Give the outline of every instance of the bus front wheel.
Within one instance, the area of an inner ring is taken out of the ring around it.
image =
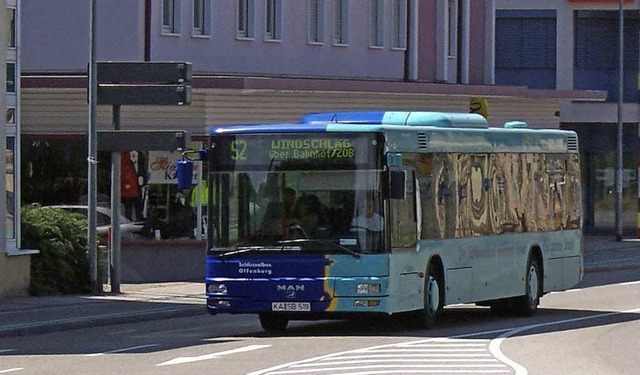
[[[281,332],[285,330],[288,324],[289,320],[287,317],[282,315],[269,313],[260,313],[259,318],[261,325],[264,330],[268,332]]]
[[[540,299],[540,288],[542,277],[540,263],[536,258],[530,258],[528,262],[525,278],[525,293],[523,296],[516,298],[516,309],[519,314],[525,316],[532,316],[537,310]]]

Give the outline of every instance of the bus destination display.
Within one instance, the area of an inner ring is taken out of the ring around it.
[[[285,137],[263,136],[240,136],[218,139],[216,145],[218,159],[223,169],[230,168],[237,168],[241,166],[267,166],[275,162],[338,164],[348,164],[352,165],[366,163],[371,159],[371,154],[376,148],[370,146],[374,143],[370,136],[315,136]]]

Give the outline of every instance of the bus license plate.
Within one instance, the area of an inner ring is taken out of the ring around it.
[[[306,302],[272,302],[272,311],[310,311],[310,303]]]

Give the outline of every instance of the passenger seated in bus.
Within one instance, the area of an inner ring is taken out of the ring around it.
[[[297,196],[296,190],[290,187],[285,187],[283,190],[283,196],[284,214],[288,220],[289,219],[293,218],[295,212],[296,198],[296,194]]]
[[[360,214],[353,219],[351,223],[351,231],[358,232],[358,240],[362,251],[376,252],[381,250],[382,242],[382,233],[384,229],[384,221],[382,216],[376,212],[376,204],[374,198],[367,198],[363,208],[360,209]]]
[[[311,238],[316,237],[318,228],[326,224],[327,221],[322,213],[323,209],[322,205],[318,197],[312,194],[306,194],[298,198],[294,211],[294,217],[289,224],[290,236],[306,238]]]
[[[285,224],[283,221],[283,202],[277,201],[270,201],[272,202],[267,202],[259,229],[256,234],[260,236],[265,236],[270,237],[277,236],[281,236],[283,232],[283,228]]]

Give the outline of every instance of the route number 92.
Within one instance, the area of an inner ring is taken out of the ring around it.
[[[247,160],[247,155],[246,157],[247,149],[247,145],[246,141],[232,141],[231,144],[231,159],[235,161],[242,161]]]

